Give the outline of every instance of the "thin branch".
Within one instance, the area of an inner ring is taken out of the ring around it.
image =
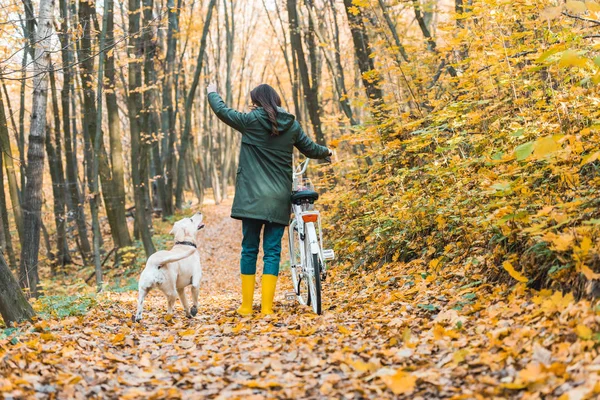
[[[577,16],[569,13],[565,11],[563,11],[562,14],[568,17],[586,22],[592,23],[592,24],[596,26],[600,26],[600,21],[589,18]]]

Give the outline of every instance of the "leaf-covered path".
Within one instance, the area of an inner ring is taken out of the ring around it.
[[[549,292],[527,293],[521,285],[514,288],[482,284],[476,277],[463,277],[459,271],[422,274],[422,264],[392,265],[370,274],[339,267],[325,284],[325,315],[316,317],[308,309],[286,301],[283,294],[291,288],[285,270],[277,295],[278,315],[266,318],[258,315],[259,291],[255,294],[255,316],[247,319],[235,315],[239,288],[238,263],[240,224],[228,217],[229,203],[204,207],[206,225],[201,248],[204,270],[198,317],[186,320],[179,304],[174,318],[165,318],[165,300],[160,292],[150,294],[142,324],[131,323],[137,293],[103,293],[98,304],[86,316],[40,321],[11,341],[11,337],[0,340],[0,389],[3,397],[74,398],[323,398],[374,399],[402,397],[420,399],[546,398],[593,399],[600,391],[597,374],[600,369],[596,338],[598,319],[587,302],[574,303],[571,295]]]

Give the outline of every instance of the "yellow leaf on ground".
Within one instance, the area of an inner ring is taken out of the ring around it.
[[[528,282],[528,279],[519,272],[515,270],[511,263],[508,261],[503,262],[503,267],[509,274],[512,277],[516,280],[524,283]]]
[[[182,331],[178,332],[178,335],[184,337],[182,336],[186,336],[193,335],[195,333],[194,329],[189,329]]]
[[[349,364],[350,365],[356,370],[360,372],[364,372],[373,371],[377,369],[376,365],[372,363],[366,363],[362,361],[358,360],[356,361],[350,361]]]
[[[587,340],[591,339],[592,335],[592,330],[587,326],[581,324],[576,326],[575,331],[578,337],[582,339]]]
[[[585,12],[587,8],[584,2],[582,1],[567,1],[565,5],[566,9],[571,12],[574,13],[583,13]]]
[[[550,154],[555,152],[559,149],[559,145],[556,142],[552,136],[548,136],[538,139],[534,144],[534,149],[533,156],[537,158],[542,158]]]
[[[122,333],[121,333],[114,335],[114,336],[111,341],[112,341],[113,344],[119,344],[123,342],[125,338],[125,335]]]
[[[558,235],[550,232],[543,236],[543,239],[551,243],[556,251],[565,251],[569,250],[572,246],[574,241],[574,235],[569,233],[565,233]]]
[[[45,341],[52,341],[56,340],[56,338],[53,334],[49,333],[42,333],[40,336],[41,339]]]
[[[345,334],[349,334],[352,332],[349,329],[342,325],[338,325],[338,329],[340,333]]]
[[[530,362],[523,370],[519,371],[519,379],[524,382],[529,383],[537,382],[545,379],[545,374],[540,364],[536,362]]]
[[[596,151],[596,152],[590,154],[583,157],[580,165],[582,166],[595,161],[600,157],[600,151]]]
[[[588,1],[585,2],[585,4],[588,10],[592,12],[600,12],[600,4],[596,3],[598,2],[588,0]]]
[[[415,388],[417,378],[413,375],[402,370],[398,370],[395,375],[387,375],[381,377],[382,381],[391,389],[394,394],[409,394],[413,392]]]
[[[261,381],[252,380],[242,383],[246,386],[252,388],[256,388],[265,389],[269,388],[282,387],[283,385],[279,383],[273,381],[269,381],[265,382]]]
[[[587,59],[580,57],[576,51],[570,49],[563,52],[559,62],[559,66],[564,67],[585,67],[587,64]]]
[[[581,265],[580,270],[581,268],[581,273],[583,273],[585,277],[589,280],[591,280],[600,279],[600,274],[593,271],[588,267],[585,265]]]

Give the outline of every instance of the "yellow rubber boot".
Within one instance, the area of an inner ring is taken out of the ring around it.
[[[274,313],[273,308],[273,301],[278,277],[274,275],[266,274],[262,276],[262,294],[261,313],[265,315],[269,315]]]
[[[255,280],[255,274],[249,275],[241,274],[242,286],[242,302],[241,306],[237,310],[238,315],[247,316],[252,315],[253,296],[254,292]]]

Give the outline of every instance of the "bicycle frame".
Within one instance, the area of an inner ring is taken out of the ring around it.
[[[321,216],[318,210],[303,210],[301,205],[292,204],[292,210],[294,214],[294,219],[290,225],[290,230],[297,226],[302,241],[304,242],[306,235],[305,229],[311,231],[311,235],[309,237],[309,241],[311,249],[311,253],[318,254],[323,267],[323,272],[326,272],[326,267],[325,258],[322,251],[323,247],[322,236]],[[310,159],[306,159],[297,169],[293,174],[293,187],[298,187],[300,184],[299,180],[306,172]],[[317,222],[318,231],[315,229],[314,222]],[[312,230],[314,230],[315,234],[313,238],[311,238],[312,234]],[[309,219],[312,221],[307,221],[304,219]],[[308,216],[316,216],[311,218]],[[303,261],[301,265],[305,265]]]
[[[318,210],[311,209],[312,202],[307,201],[300,204],[292,204],[292,210],[294,217],[290,223],[289,230],[290,263],[292,270],[292,279],[294,286],[294,293],[288,294],[292,299],[296,297],[301,304],[306,305],[313,303],[313,310],[319,314],[321,313],[321,282],[325,277],[327,269],[325,260],[334,258],[333,250],[323,250],[321,217]],[[308,158],[304,163],[299,165],[293,173],[293,188],[300,191],[305,189],[302,175],[306,172],[309,161]],[[301,283],[304,279],[307,283],[307,293],[305,298],[301,293]]]

